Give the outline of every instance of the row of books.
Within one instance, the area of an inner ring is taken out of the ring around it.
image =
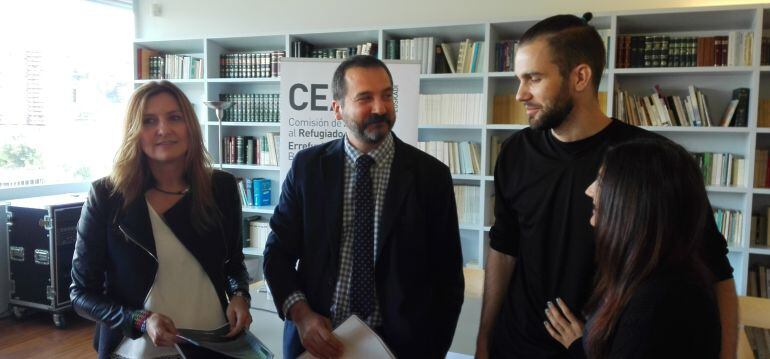
[[[485,116],[482,112],[484,97],[482,94],[465,93],[467,94],[450,94],[420,95],[418,111],[418,123],[421,125],[480,125],[485,123]]]
[[[418,37],[411,39],[402,39],[398,40],[394,39],[386,40],[386,46],[384,56],[385,59],[419,61],[421,68],[420,73],[424,74],[439,73],[443,72],[438,70],[439,64],[442,60],[436,51],[441,45],[437,46],[436,37]],[[445,72],[450,72],[448,69]]]
[[[242,93],[238,94],[219,94],[220,101],[229,101],[234,102],[234,105],[224,111],[223,117],[222,121],[233,122],[279,122],[280,118],[279,107],[279,94],[249,94]]]
[[[515,54],[518,49],[519,41],[517,40],[503,40],[495,43],[495,60],[494,71],[501,72],[513,72],[514,68]]]
[[[751,218],[751,231],[749,234],[749,243],[752,247],[757,246],[766,247],[770,247],[770,231],[768,227],[769,223],[768,219],[770,215],[770,207],[763,209],[761,214],[753,214]]]
[[[144,48],[137,48],[137,73],[138,79],[203,79],[203,60],[192,56],[171,54],[161,54],[157,51]]]
[[[635,96],[621,89],[617,90],[615,98],[615,108],[618,109],[617,118],[630,124],[642,126],[659,126],[710,127],[715,126],[746,127],[748,120],[748,110],[749,88],[738,88],[733,91],[733,98],[729,101],[721,118],[712,119],[706,97],[702,92],[692,85],[688,86],[688,93],[683,99],[679,96],[668,96],[662,93],[661,89],[656,85],[653,93],[649,96]]]
[[[491,135],[490,138],[489,158],[490,160],[489,165],[490,173],[494,173],[495,166],[501,149],[502,144],[507,137],[499,135]]]
[[[278,166],[279,133],[270,133],[260,136],[227,136],[223,137],[223,164],[229,164],[257,165],[270,166]]]
[[[747,31],[732,31],[726,36],[693,37],[657,36],[636,36],[622,35],[618,37],[616,57],[616,68],[669,67],[720,66],[751,66],[753,32]]]
[[[242,205],[247,206],[270,206],[272,194],[271,185],[271,180],[266,178],[238,178],[238,184],[240,195],[241,195]]]
[[[473,41],[469,39],[456,43],[444,42],[439,44],[437,37],[420,37],[411,39],[386,40],[384,59],[416,60],[421,63],[421,73],[425,74],[442,73],[475,73],[483,71],[481,67],[484,62],[484,41]]]
[[[745,159],[737,155],[729,153],[692,153],[701,170],[704,180],[706,186],[744,186]]]
[[[468,141],[460,142],[432,141],[418,142],[418,148],[436,158],[448,166],[452,174],[469,174],[471,175],[480,174],[480,144]]]
[[[757,127],[770,127],[770,99],[758,99],[758,106]]]
[[[768,149],[756,149],[755,153],[754,164],[754,188],[770,188],[770,158]]]
[[[514,72],[514,66],[515,54],[519,45],[519,40],[503,40],[495,43],[494,64],[492,71],[503,72]],[[606,54],[608,52],[608,48],[610,36],[610,29],[596,29],[603,42]]]
[[[528,125],[529,118],[526,112],[525,106],[523,102],[517,100],[515,95],[496,95],[493,99],[493,114],[492,123],[497,124],[513,124]]]
[[[242,245],[244,248],[251,247],[251,243],[250,238],[251,238],[250,231],[250,223],[258,221],[263,220],[262,216],[258,215],[246,215],[241,218],[243,219],[241,228],[242,234],[241,233]]]
[[[300,40],[292,41],[292,49],[291,53],[293,57],[310,58],[331,58],[342,59],[356,55],[366,55],[377,56],[377,43],[368,42],[349,47],[329,48],[315,48],[315,46],[310,43]]]
[[[721,208],[714,208],[713,212],[718,229],[727,241],[728,246],[740,246],[742,235],[742,226],[743,220],[741,211]]]
[[[249,247],[256,248],[259,253],[263,252],[269,235],[271,231],[268,221],[262,219],[261,216],[255,216],[256,218],[249,220],[247,224],[248,232],[248,241],[247,246]]]
[[[770,65],[770,38],[766,37],[763,36],[761,43],[760,60],[760,65],[765,66]]]
[[[246,52],[220,54],[220,76],[223,78],[260,78],[279,77],[280,73],[279,63],[281,58],[286,57],[286,51],[274,51]]]
[[[450,68],[450,72],[454,68],[453,73],[475,73],[483,71],[482,66],[484,62],[486,50],[484,41],[473,41],[467,39],[457,44],[457,61],[455,66],[453,68],[452,64],[454,57],[455,44],[442,43],[442,48],[446,59]]]
[[[770,267],[763,264],[750,266],[748,274],[747,295],[755,297],[770,298]],[[745,327],[750,346],[754,352],[755,358],[770,358],[770,330],[766,329],[751,327]]]
[[[508,124],[529,125],[529,116],[528,116],[523,102],[517,100],[515,95],[495,95],[493,101],[492,124]],[[607,100],[607,96],[606,92],[598,92],[598,101],[602,112],[606,114]]]
[[[463,185],[454,185],[454,191],[457,208],[458,220],[459,224],[472,225],[477,225],[480,223],[479,190],[479,186]]]

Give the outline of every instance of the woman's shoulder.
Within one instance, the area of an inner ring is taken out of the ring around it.
[[[114,184],[109,176],[105,176],[96,180],[91,183],[91,196],[97,196],[100,198],[112,198],[115,194],[115,188]]]
[[[96,189],[105,189],[110,190],[114,187],[113,186],[112,182],[109,176],[104,176],[91,182],[92,187]]]

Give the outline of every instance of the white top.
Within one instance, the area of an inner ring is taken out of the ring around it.
[[[144,309],[163,314],[171,318],[177,328],[205,330],[215,329],[227,322],[214,287],[210,279],[194,256],[188,251],[148,202],[147,204],[159,263],[154,283],[145,300]],[[174,347],[155,347],[146,333],[135,341],[125,337],[114,353],[127,358],[150,358],[178,354]]]

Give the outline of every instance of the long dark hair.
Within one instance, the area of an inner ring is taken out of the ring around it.
[[[692,155],[679,145],[665,139],[642,139],[618,145],[606,152],[598,178],[598,199],[596,211],[596,256],[597,272],[595,289],[586,307],[591,323],[586,334],[587,352],[591,358],[608,357],[609,342],[623,309],[640,285],[652,275],[664,271],[694,270],[705,285],[708,279],[702,276],[705,271],[699,254],[706,221],[711,214],[702,175]]]

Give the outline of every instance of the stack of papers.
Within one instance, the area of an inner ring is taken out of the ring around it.
[[[332,333],[344,344],[344,352],[341,359],[356,359],[360,358],[377,359],[394,359],[395,357],[381,338],[356,315],[353,315],[335,329]],[[312,359],[316,357],[305,351],[298,359]]]

